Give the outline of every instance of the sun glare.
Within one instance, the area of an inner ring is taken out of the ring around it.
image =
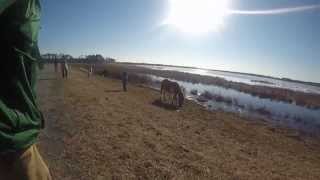
[[[229,0],[169,0],[169,13],[167,18],[164,22],[164,24],[171,25],[183,32],[195,34],[201,34],[206,33],[212,31],[217,31],[222,28],[223,24],[224,24],[224,20],[227,15],[229,11]]]

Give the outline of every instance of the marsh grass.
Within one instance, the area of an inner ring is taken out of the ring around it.
[[[306,107],[310,109],[320,109],[320,94],[315,94],[302,92],[285,89],[256,85],[249,85],[244,83],[228,81],[222,78],[218,77],[213,77],[181,72],[164,70],[156,70],[143,67],[125,64],[115,63],[111,64],[95,66],[95,72],[100,75],[107,76],[112,78],[121,79],[121,73],[126,71],[129,75],[129,82],[134,83],[143,83],[148,84],[152,83],[152,79],[147,76],[142,75],[147,74],[161,77],[165,78],[176,79],[174,80],[189,82],[194,84],[199,83],[218,86],[223,87],[227,89],[232,89],[258,97],[264,99],[270,99],[276,101],[280,101],[288,103],[293,103],[300,106]],[[219,97],[215,97],[217,101],[224,101]],[[82,64],[76,66],[87,66]],[[229,99],[227,102],[229,103]]]

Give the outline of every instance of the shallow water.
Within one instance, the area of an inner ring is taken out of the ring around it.
[[[183,72],[187,73],[203,75],[208,76],[224,78],[226,80],[235,82],[239,82],[251,85],[260,85],[280,88],[289,89],[296,91],[299,91],[309,93],[313,93],[320,94],[320,87],[313,86],[299,83],[284,81],[282,80],[256,76],[252,75],[248,75],[230,72],[224,72],[212,70],[199,69],[195,68],[191,68],[175,67],[168,66],[146,65],[139,65],[137,66],[158,70],[165,70]]]
[[[262,99],[258,97],[253,96],[249,94],[237,91],[232,89],[228,89],[221,87],[213,85],[207,85],[198,83],[196,84],[171,79],[171,80],[179,83],[179,85],[185,88],[186,96],[189,99],[195,101],[200,104],[212,110],[222,110],[228,112],[238,113],[245,116],[256,117],[262,118],[272,123],[304,131],[304,132],[318,135],[320,131],[320,110],[315,110],[293,104],[278,101],[274,101],[269,99]],[[213,100],[207,100],[203,102],[197,101],[203,92],[208,92],[213,95],[217,95],[222,97],[228,99],[232,100],[232,103],[220,102]],[[152,75],[144,75],[150,77],[153,81],[152,86],[158,88],[160,87],[160,83],[164,78]],[[198,94],[191,93],[192,90],[196,90]]]

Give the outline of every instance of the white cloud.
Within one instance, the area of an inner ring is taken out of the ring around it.
[[[229,13],[232,14],[249,15],[272,15],[283,14],[299,12],[307,11],[311,10],[318,9],[320,10],[320,4],[316,4],[318,5],[310,5],[294,7],[290,7],[274,9],[264,10],[230,10]]]

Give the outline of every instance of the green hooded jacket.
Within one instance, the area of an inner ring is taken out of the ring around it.
[[[36,86],[38,62],[40,55],[38,47],[38,36],[40,25],[40,13],[41,9],[39,0],[0,0],[0,76],[1,80],[0,87],[0,153],[14,152],[28,148],[35,143],[40,130],[43,126],[43,120],[42,115],[37,105],[35,89]]]

